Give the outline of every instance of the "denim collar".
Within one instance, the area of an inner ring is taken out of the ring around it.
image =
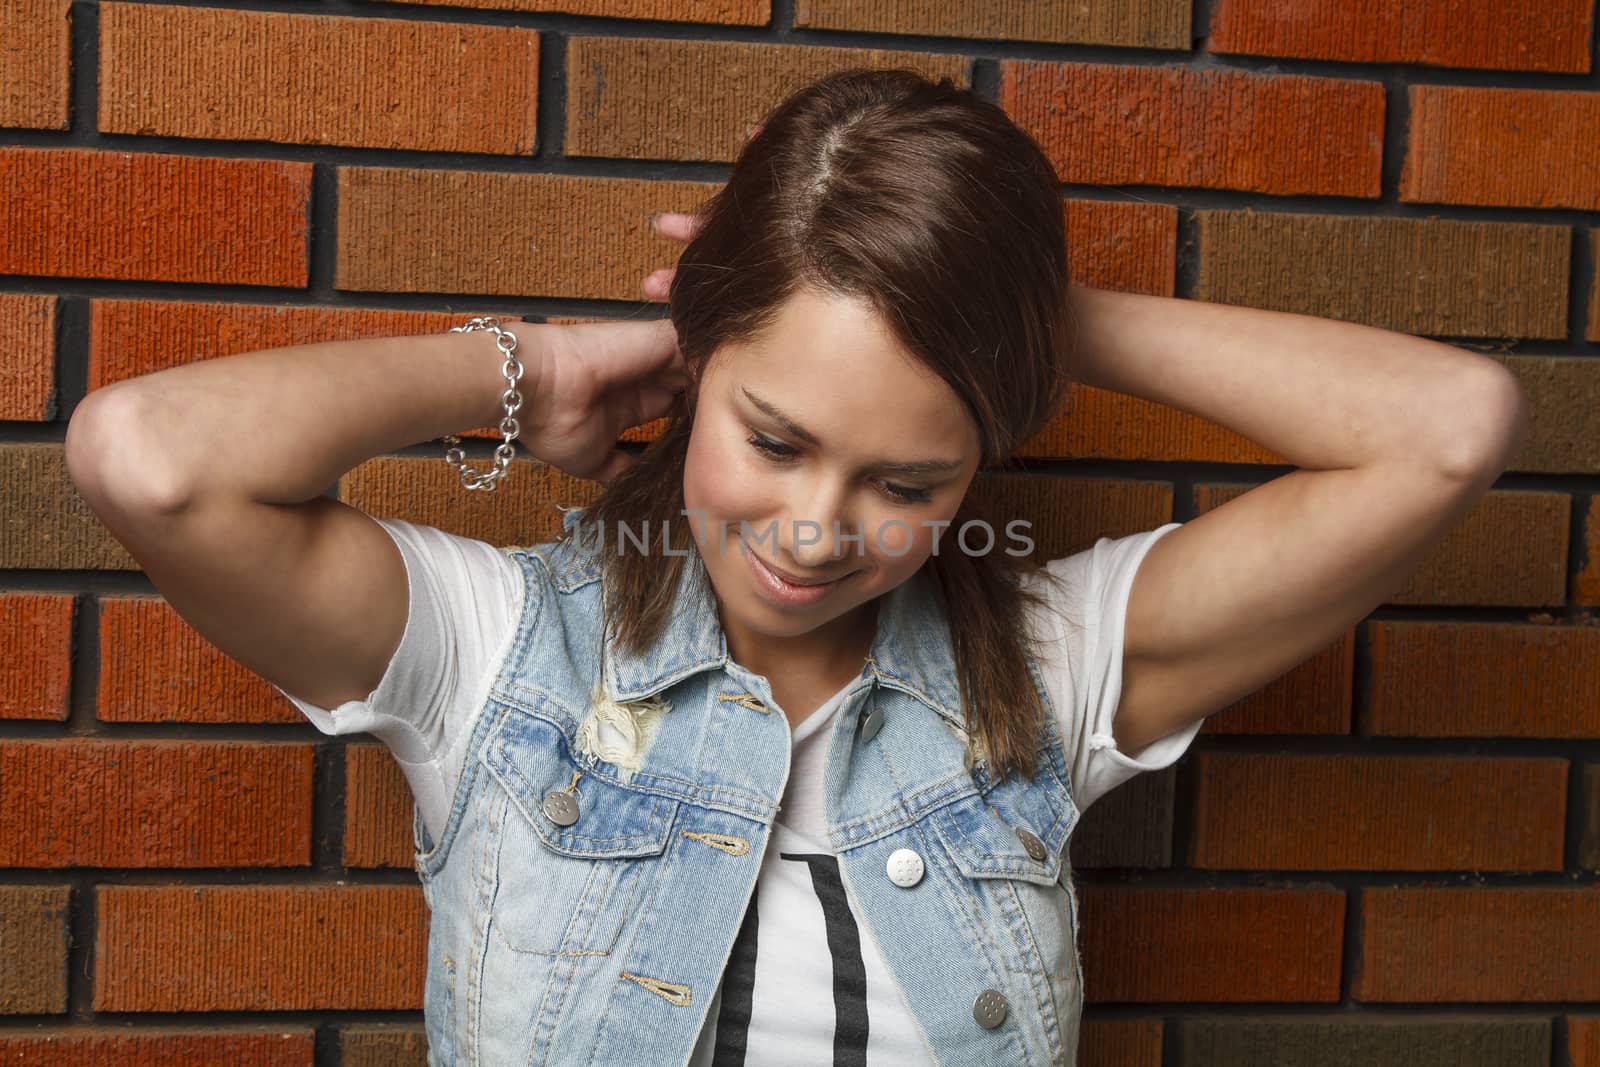
[[[878,630],[861,674],[878,684],[898,689],[920,700],[957,728],[963,721],[946,617],[940,606],[926,564],[910,578],[880,596]],[[709,577],[697,547],[692,544],[683,560],[668,621],[648,648],[638,654],[627,652],[609,632],[603,635],[605,681],[612,698],[623,703],[647,699],[695,673],[724,667],[730,660],[726,636],[719,619]],[[599,561],[597,552],[574,541],[574,566],[587,577],[599,577]],[[566,509],[562,524],[567,531],[583,520],[584,509]]]

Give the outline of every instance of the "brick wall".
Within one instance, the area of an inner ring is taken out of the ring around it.
[[[1370,1064],[1598,1067],[1600,1054],[1600,89],[1594,42],[1595,1],[1117,0],[919,0],[440,0],[439,4],[240,0],[234,7],[12,0],[0,6],[0,471],[0,649],[0,1062],[34,1064],[419,1065],[424,908],[409,861],[407,792],[381,746],[323,738],[268,686],[189,630],[73,492],[61,447],[74,405],[103,384],[186,361],[309,341],[440,331],[471,311],[556,319],[633,313],[639,278],[675,253],[648,229],[652,212],[687,209],[722,181],[750,126],[786,90],[837,66],[902,63],[975,86],[1039,140],[1058,169],[1074,266],[1089,285],[1337,317],[1444,340],[1503,358],[1532,399],[1534,434],[1511,468],[1389,602],[1323,652],[1209,722],[1175,768],[1135,779],[1088,812],[1072,847],[1081,887],[1087,988],[1085,1066]],[[1073,412],[1022,450],[1052,473],[1015,491],[1048,494],[1055,554],[1199,514],[1273,476],[1281,458],[1212,424],[1134,398],[1080,388]],[[594,490],[522,458],[515,506],[463,496],[435,441],[363,463],[335,488],[353,506],[502,544],[544,541],[560,528],[552,503]],[[471,435],[482,469],[493,429]]]

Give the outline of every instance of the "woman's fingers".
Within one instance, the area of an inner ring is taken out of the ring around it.
[[[656,215],[653,221],[655,231],[661,236],[686,242],[692,238],[702,222],[702,217],[694,214],[669,212]]]

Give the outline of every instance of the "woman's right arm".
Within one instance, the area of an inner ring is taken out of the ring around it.
[[[380,681],[403,635],[409,602],[404,561],[390,536],[365,513],[321,494],[343,474],[368,459],[424,440],[500,423],[506,379],[491,330],[311,344],[198,361],[103,387],[80,403],[69,424],[65,449],[69,476],[88,505],[129,552],[178,614],[219,649],[282,689],[327,709],[367,697]],[[523,439],[532,436],[526,418],[544,374],[548,324],[508,323],[520,342]]]

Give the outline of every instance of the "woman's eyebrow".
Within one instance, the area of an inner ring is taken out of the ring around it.
[[[964,467],[964,460],[883,461],[872,465],[872,469],[906,475],[931,475],[952,473]],[[740,385],[740,391],[751,404],[778,423],[788,433],[815,447],[820,447],[820,439],[797,423],[794,419],[770,402],[753,394],[746,386]]]

